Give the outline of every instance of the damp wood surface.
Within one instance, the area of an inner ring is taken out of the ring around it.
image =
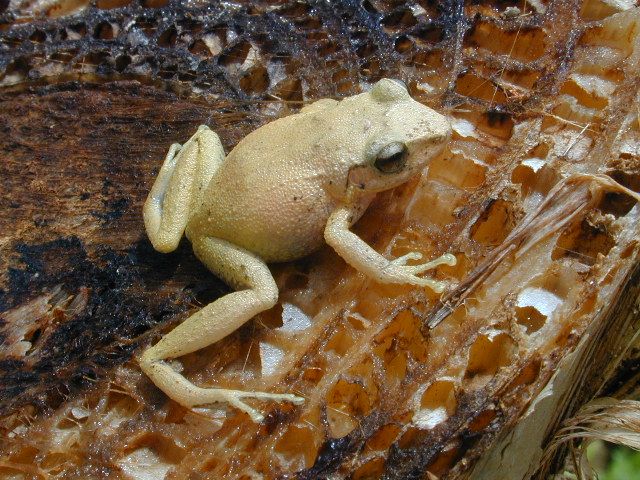
[[[216,5],[98,0],[0,3],[0,336],[0,478],[213,478],[335,478],[442,479],[543,478],[564,465],[562,448],[548,458],[541,452],[565,419],[596,395],[636,399],[640,345],[628,343],[638,328],[638,230],[640,211],[631,195],[583,176],[602,174],[634,192],[640,191],[640,143],[639,104],[640,15],[636,6],[597,0],[532,2],[334,2],[243,2]],[[305,405],[255,404],[268,415],[263,425],[224,405],[188,411],[166,398],[140,371],[135,356],[186,317],[229,290],[196,260],[186,240],[169,256],[154,251],[145,236],[140,209],[170,144],[184,141],[204,122],[220,135],[227,152],[250,131],[321,97],[342,98],[368,88],[380,77],[402,78],[415,98],[448,115],[455,131],[449,147],[420,177],[377,198],[354,230],[378,251],[392,258],[416,250],[429,258],[451,251],[459,265],[439,268],[434,274],[453,285],[442,297],[415,287],[376,284],[350,268],[327,246],[302,261],[272,267],[280,292],[279,303],[215,345],[180,358],[177,365],[194,384],[293,393],[306,397]]]

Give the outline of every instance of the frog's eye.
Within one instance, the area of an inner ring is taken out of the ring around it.
[[[380,172],[387,174],[397,173],[403,170],[406,164],[408,154],[408,150],[405,144],[399,142],[395,142],[387,145],[382,148],[377,155],[375,160],[374,165]]]

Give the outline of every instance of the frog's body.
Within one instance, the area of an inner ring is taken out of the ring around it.
[[[226,401],[247,412],[257,421],[263,417],[239,399],[247,397],[292,401],[298,403],[303,400],[293,395],[197,388],[163,361],[197,350],[224,337],[254,315],[273,306],[277,300],[277,288],[265,263],[292,260],[306,255],[327,242],[350,264],[381,282],[410,283],[441,291],[444,284],[417,275],[440,264],[455,264],[455,257],[449,254],[423,265],[406,265],[407,260],[420,258],[415,252],[391,261],[381,256],[348,230],[366,209],[376,192],[394,188],[421,172],[427,161],[442,150],[450,134],[450,127],[445,117],[413,100],[399,82],[383,79],[371,91],[339,101],[323,99],[303,108],[301,112],[272,122],[249,134],[225,157],[217,135],[204,126],[183,146],[173,144],[144,207],[145,227],[155,248],[163,253],[175,249],[184,231],[192,244],[196,255],[211,270],[239,291],[222,297],[193,315],[144,353],[140,361],[143,369],[162,390],[182,405],[191,406]]]
[[[318,174],[316,162],[321,154],[315,152],[314,144],[321,144],[320,132],[309,131],[316,121],[317,112],[292,115],[275,121],[251,133],[236,146],[223,162],[204,193],[202,203],[187,223],[186,234],[190,239],[198,235],[203,235],[225,239],[256,254],[268,263],[292,260],[306,255],[324,243],[323,233],[327,218],[335,208],[337,202],[329,193],[327,187],[328,178]],[[301,140],[293,151],[286,152],[292,136]],[[306,132],[300,133],[300,123]],[[265,181],[270,178],[276,178],[275,182]],[[283,130],[291,135],[282,135]],[[256,149],[256,145],[266,147]]]

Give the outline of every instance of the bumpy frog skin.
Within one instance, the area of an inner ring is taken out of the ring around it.
[[[365,211],[376,192],[392,189],[420,173],[428,162],[442,151],[450,136],[450,125],[444,116],[412,99],[402,83],[383,78],[370,91],[341,100],[322,99],[305,107],[299,113],[276,120],[247,135],[226,157],[218,136],[204,125],[184,145],[172,144],[144,206],[144,220],[147,233],[155,249],[163,253],[175,250],[184,232],[191,242],[196,256],[215,274],[237,291],[221,297],[191,316],[143,353],[140,359],[141,368],[169,397],[186,407],[226,402],[246,412],[258,423],[263,415],[240,399],[251,398],[302,403],[304,399],[294,395],[197,387],[165,362],[205,347],[225,337],[257,314],[274,306],[278,298],[278,290],[266,263],[294,260],[310,253],[326,242],[350,265],[379,282],[414,284],[441,292],[446,284],[418,275],[441,264],[455,265],[455,256],[448,254],[425,264],[407,265],[407,261],[421,259],[420,253],[411,253],[392,260],[386,259],[348,229]]]

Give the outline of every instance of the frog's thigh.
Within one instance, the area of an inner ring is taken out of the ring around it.
[[[168,253],[176,248],[184,231],[191,212],[198,203],[201,195],[225,157],[223,148],[218,136],[204,125],[182,146],[173,143],[168,153],[146,201],[143,210],[146,231],[155,249]]]
[[[154,382],[160,388],[170,397],[179,403],[188,407],[222,401],[226,401],[250,414],[255,421],[260,421],[262,417],[256,410],[243,403],[238,399],[249,397],[273,400],[282,400],[300,403],[302,399],[290,394],[274,394],[259,392],[244,392],[219,389],[205,389],[193,385],[161,360],[176,357],[198,350],[223,338],[258,313],[271,307],[276,303],[278,294],[277,286],[266,264],[256,256],[223,240],[212,238],[197,239],[193,245],[196,255],[209,269],[222,278],[234,288],[248,288],[224,296],[203,308],[166,335],[154,346],[145,351],[140,361],[141,367]]]

